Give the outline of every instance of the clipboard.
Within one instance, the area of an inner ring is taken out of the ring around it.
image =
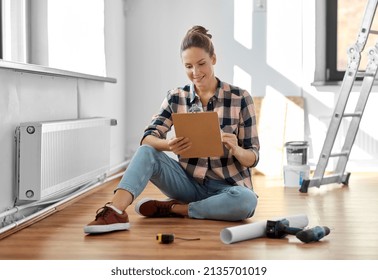
[[[189,138],[192,143],[191,148],[182,154],[181,157],[186,158],[215,157],[223,156],[223,144],[221,140],[221,133],[218,116],[217,112],[198,112],[196,113],[173,113],[172,116],[174,128],[176,133],[176,137],[181,137],[181,136]]]

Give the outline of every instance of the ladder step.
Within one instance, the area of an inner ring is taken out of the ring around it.
[[[378,31],[372,30],[371,29],[369,33],[378,35]]]
[[[344,151],[346,152],[334,153],[330,154],[329,157],[335,157],[348,156],[349,152],[348,151]]]
[[[362,115],[362,113],[347,113],[343,114],[343,117],[361,117]]]
[[[371,73],[367,73],[366,71],[357,71],[356,76],[356,78],[361,78],[370,77],[374,77],[375,75]]]

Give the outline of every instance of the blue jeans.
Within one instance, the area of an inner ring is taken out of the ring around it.
[[[140,195],[150,181],[162,191],[166,195],[183,203],[188,204],[188,214],[190,218],[232,221],[239,221],[251,217],[255,210],[257,203],[257,196],[252,190],[244,186],[233,186],[228,184],[222,180],[207,180],[202,184],[198,182],[184,171],[178,161],[168,156],[166,153],[158,151],[149,145],[141,145],[134,155],[117,188],[126,190],[132,194],[134,199]]]

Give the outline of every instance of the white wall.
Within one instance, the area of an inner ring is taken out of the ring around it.
[[[133,150],[137,147],[141,132],[152,116],[157,110],[168,89],[187,83],[180,57],[179,49],[182,38],[190,27],[197,24],[205,26],[213,36],[213,40],[217,56],[216,75],[223,80],[245,88],[254,96],[264,96],[270,92],[294,96],[303,96],[304,75],[303,70],[303,43],[302,12],[303,6],[301,0],[280,1],[276,0],[269,0],[262,9],[256,7],[257,1],[249,0],[208,0],[204,1],[164,0],[159,1],[143,0],[128,0],[127,5],[126,23],[127,33],[127,74],[128,80],[127,87],[129,103],[140,105],[128,109],[129,119],[138,114],[141,122],[133,122],[129,131],[131,136],[129,148]],[[306,1],[312,8],[310,12],[308,37],[312,39],[309,54],[314,57],[315,15],[315,1]],[[146,114],[139,114],[142,105]],[[241,73],[245,78],[240,77],[237,73]]]
[[[232,83],[234,82],[234,67],[242,69],[251,80],[251,86],[246,88],[255,96],[264,96],[268,86],[287,95],[301,95],[301,66],[302,60],[301,51],[301,18],[299,0],[293,0],[293,10],[288,16],[281,12],[285,6],[279,1],[268,1],[269,17],[266,12],[252,11],[247,12],[246,23],[252,25],[252,34],[245,34],[251,37],[252,48],[246,47],[234,39],[234,22],[239,19],[239,15],[234,16],[234,1],[226,0],[187,1],[173,0],[152,1],[148,0],[128,0],[127,5],[126,25],[127,31],[127,80],[128,102],[139,105],[128,109],[129,118],[138,114],[141,122],[134,122],[130,127],[130,149],[135,149],[138,144],[141,131],[158,108],[167,91],[174,87],[184,85],[187,81],[181,61],[179,51],[181,40],[189,28],[197,24],[205,26],[213,36],[217,56],[216,75],[223,80]],[[288,40],[282,36],[290,29],[296,32],[292,39],[292,44],[281,43]],[[275,26],[275,21],[277,17],[283,20],[281,24]],[[139,112],[143,108],[146,113],[140,116]],[[253,1],[245,0],[240,2],[248,3]]]
[[[111,166],[115,166],[125,160],[127,143],[127,125],[126,112],[127,104],[126,95],[125,44],[126,38],[124,14],[124,0],[105,1],[105,36],[107,71],[107,76],[118,79],[116,84],[70,78],[63,78],[21,73],[8,70],[0,70],[0,194],[0,212],[14,204],[15,190],[14,186],[15,164],[14,154],[15,150],[14,135],[15,129],[20,122],[31,121],[40,121],[99,116],[110,117],[118,120],[118,125],[111,128]]]
[[[265,96],[269,91],[288,96],[303,96],[305,100],[305,138],[310,144],[310,161],[314,166],[318,159],[340,86],[314,86],[313,82],[325,75],[325,0],[266,0],[266,10],[256,9],[256,3],[262,1],[246,0],[162,0],[158,1],[148,0],[127,0],[126,27],[127,36],[126,55],[127,83],[128,103],[136,105],[128,107],[127,115],[130,120],[128,149],[133,152],[138,145],[142,131],[158,108],[168,89],[183,85],[187,82],[180,59],[179,49],[181,40],[187,29],[194,25],[199,24],[208,28],[212,34],[217,56],[216,74],[223,80],[229,82],[239,81],[235,75],[238,68],[242,69],[247,77],[251,79],[251,86],[248,82],[238,85],[246,88],[254,96]],[[371,121],[378,116],[372,105],[377,102],[377,95],[372,93],[361,125],[366,131],[359,133],[364,139],[357,139],[348,166],[349,170],[377,171],[378,152],[376,148],[378,136]],[[252,38],[252,48],[246,47],[234,38],[234,28],[240,20],[252,25],[251,34],[244,35]],[[255,7],[240,14],[235,14],[235,7],[243,2],[246,7]],[[134,121],[137,115],[139,121]],[[370,141],[373,145],[364,143]]]

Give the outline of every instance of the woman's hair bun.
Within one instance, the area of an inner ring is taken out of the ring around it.
[[[204,35],[205,35],[211,39],[212,37],[212,36],[209,32],[208,34],[208,30],[202,26],[198,25],[194,26],[188,31],[188,33],[195,32],[200,33]]]
[[[210,56],[214,56],[214,47],[211,40],[212,36],[213,35],[209,34],[207,29],[202,26],[198,25],[194,26],[188,30],[182,42],[181,47],[181,53],[185,50],[192,47],[195,47],[204,49]]]

